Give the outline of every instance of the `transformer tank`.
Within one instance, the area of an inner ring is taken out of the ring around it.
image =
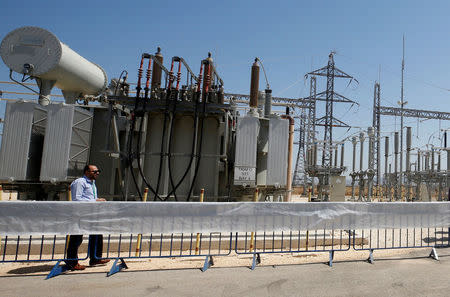
[[[252,68],[250,111],[242,116],[238,113],[235,105],[223,102],[223,82],[213,64],[211,55],[201,61],[199,74],[195,74],[183,58],[176,56],[170,60],[170,67],[165,68],[162,50],[158,48],[156,54],[143,53],[139,64],[136,96],[131,96],[120,90],[128,90],[127,76],[115,80],[114,89],[106,90],[106,75],[101,67],[86,60],[58,40],[51,32],[35,27],[23,27],[12,32],[3,40],[0,52],[5,63],[14,71],[41,82],[47,81],[48,85],[41,84],[39,102],[11,102],[7,104],[4,131],[0,153],[0,181],[4,189],[18,190],[22,199],[57,199],[53,194],[65,192],[72,180],[82,175],[82,168],[87,164],[96,164],[102,171],[96,182],[99,194],[110,200],[141,200],[145,188],[149,189],[149,200],[162,201],[198,201],[201,190],[205,189],[205,201],[233,201],[248,200],[258,187],[261,200],[282,200],[290,183],[287,170],[289,158],[289,120],[272,113],[270,108],[271,90],[266,90],[266,103],[257,105],[259,75],[256,60]],[[53,85],[62,89],[67,103],[51,103],[49,95]],[[19,134],[25,146],[20,150],[16,139]],[[81,106],[72,103],[81,98],[89,104]],[[187,77],[182,78],[182,69],[187,70]],[[44,58],[43,50],[50,55]],[[20,162],[10,162],[19,158]],[[186,80],[186,85],[179,84]]]

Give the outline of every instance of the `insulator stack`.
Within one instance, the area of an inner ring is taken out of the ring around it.
[[[219,90],[217,96],[218,94],[218,103],[220,104],[224,104],[224,90],[222,86],[220,86]]]
[[[208,57],[204,60],[203,61],[205,68],[204,72],[205,72],[202,90],[202,101],[208,100],[208,94],[211,86],[212,76],[212,72],[211,74],[213,64],[213,60],[211,57],[211,53],[208,53]]]
[[[362,131],[359,136],[360,144],[360,171],[363,171],[363,164],[364,148],[364,141],[365,139],[364,134]]]
[[[179,71],[177,74],[177,82],[176,89],[179,89],[179,86],[181,78],[181,74]]]
[[[138,69],[138,77],[137,88],[141,88],[141,82],[143,74],[142,63],[141,61],[141,68]]]
[[[317,143],[314,143],[313,152],[313,165],[316,165],[317,163]]]
[[[431,150],[431,162],[430,167],[431,171],[434,171],[435,167],[435,150],[433,147]]]
[[[394,160],[394,172],[397,173],[398,171],[398,167],[397,169],[398,163],[399,145],[399,134],[400,133],[396,132],[394,134],[394,155],[395,153]]]
[[[144,89],[145,91],[145,96],[144,96],[147,100],[150,89],[149,86],[150,86],[151,70],[151,66],[152,60],[153,59],[149,58],[148,66],[146,72],[146,84]]]
[[[161,67],[155,62],[153,65],[153,71],[152,69],[153,75],[151,81],[151,88],[153,92],[157,89],[161,87],[161,83],[162,71]],[[158,46],[157,51],[154,56],[155,56],[155,59],[162,64],[163,64],[163,56],[161,53],[161,48],[159,47]]]
[[[270,89],[265,89],[265,102],[264,113],[265,117],[269,117],[271,115],[272,99],[272,90]]]
[[[356,152],[357,138],[355,136],[353,137],[352,138],[353,151],[352,164],[352,172],[355,172],[356,170]]]
[[[149,84],[149,83],[151,75],[151,71],[150,67],[149,67],[146,72],[147,83],[146,86],[147,87],[151,86]]]
[[[199,96],[195,99],[197,103],[200,98],[200,93],[202,81],[203,71],[203,65],[204,67],[203,63],[201,63],[200,70],[198,77],[197,87],[196,91],[198,95]]]
[[[417,155],[417,171],[420,171],[421,169],[421,152],[422,151],[418,150]]]
[[[174,79],[173,69],[174,65],[174,61],[172,59],[169,75],[169,80],[168,89],[169,91],[172,87]]]
[[[136,97],[138,97],[140,96],[140,92],[142,88],[141,87],[141,82],[143,74],[143,68],[144,56],[141,57],[140,65],[138,71],[138,77],[136,91]]]
[[[336,169],[338,162],[338,147],[336,144],[334,151],[334,156],[335,154],[334,159],[334,166]]]
[[[388,164],[389,148],[389,138],[387,135],[385,138],[385,148],[384,152],[385,160],[385,173],[389,172],[388,171]]]
[[[255,58],[255,60],[252,66],[251,71],[251,75],[250,96],[250,107],[255,108],[257,108],[258,102],[258,95],[259,89],[258,91],[259,85],[259,66],[257,62],[257,58]]]
[[[412,139],[411,127],[406,127],[407,130],[406,131],[407,135],[406,133],[406,171],[409,172],[410,170],[411,165],[410,164],[410,155]]]

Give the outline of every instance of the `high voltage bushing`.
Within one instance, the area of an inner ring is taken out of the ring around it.
[[[257,108],[258,104],[258,100],[259,82],[259,69],[258,60],[256,57],[255,60],[251,68],[251,76],[250,97],[250,107],[255,108]]]
[[[410,156],[411,146],[412,140],[411,127],[406,127],[406,148],[406,171],[409,172],[410,170]]]
[[[369,141],[369,169],[367,170],[368,188],[368,200],[371,201],[371,199],[373,188],[373,179],[375,175],[374,166],[374,136],[375,136],[373,127],[369,127],[368,129]]]
[[[437,152],[438,158],[437,167],[437,171],[440,172],[441,170],[441,152],[439,151]]]
[[[344,143],[342,143],[341,146],[341,160],[340,167],[343,168],[344,168]]]
[[[394,173],[397,173],[398,171],[398,163],[399,145],[399,134],[400,133],[396,132],[394,134],[394,152],[395,156],[394,165]]]
[[[265,117],[269,117],[271,115],[272,99],[272,90],[270,89],[265,89],[265,100],[264,113]]]
[[[352,167],[352,171],[355,172],[356,168],[356,151],[357,139],[356,137],[352,137],[353,152]]]
[[[159,63],[153,63],[152,75],[151,82],[151,89],[153,93],[151,96],[153,100],[154,98],[154,92],[161,86],[162,68],[157,64]],[[161,53],[161,49],[159,46],[154,56],[160,63],[161,64],[163,64],[163,56]]]
[[[351,183],[352,189],[351,188],[352,198],[353,200],[355,197],[355,183],[357,175],[356,168],[356,151],[357,139],[355,136],[353,137],[352,138],[353,151],[352,160],[352,172],[350,173],[351,179]]]
[[[360,166],[359,168],[361,172],[363,169],[363,163],[364,147],[364,141],[365,139],[364,132],[361,132],[359,136],[360,144]]]
[[[338,145],[336,144],[334,152],[334,165],[335,169],[337,167],[338,159]]]
[[[367,173],[363,170],[363,166],[364,146],[364,141],[365,139],[364,132],[362,132],[359,134],[360,146],[360,170],[358,174],[359,174],[359,199],[357,200],[361,201],[363,200],[364,192],[364,185],[365,179],[364,181],[365,173]]]
[[[317,163],[317,157],[318,145],[315,141],[313,148],[313,162],[314,164],[312,165],[316,165]]]
[[[397,199],[398,199],[398,195],[399,191],[398,186],[398,163],[399,145],[399,134],[400,133],[396,132],[394,134],[394,157],[395,155],[394,162],[394,173],[395,177],[394,192],[394,198]]]
[[[417,153],[417,171],[420,171],[421,169],[421,153],[420,148]]]
[[[431,149],[431,167],[430,167],[432,172],[434,172],[435,164],[435,154],[434,152],[435,150],[433,146]]]
[[[367,133],[369,136],[369,156],[368,167],[373,170],[374,166],[374,128],[372,127],[368,127]]]
[[[389,169],[388,165],[389,147],[389,138],[387,135],[385,138],[385,149],[384,153],[385,159],[385,168],[384,181],[386,198],[388,198],[387,191],[388,193],[388,175]]]

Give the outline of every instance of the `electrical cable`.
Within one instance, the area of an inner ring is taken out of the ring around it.
[[[10,69],[10,74],[9,76],[12,81],[30,90],[36,94],[38,94],[40,93],[36,91],[22,83],[16,80],[12,77],[12,73],[13,71],[14,70]]]
[[[173,192],[175,201],[178,201],[176,194],[176,190],[174,187],[174,183],[171,166],[171,159],[172,155],[171,153],[173,134],[174,125],[176,116],[176,108],[178,99],[179,85],[181,77],[181,61],[178,61],[177,83],[176,86],[172,102],[173,107],[172,111],[172,115],[170,123],[169,133],[168,156],[168,170],[170,183],[173,190],[171,191]],[[166,199],[168,199],[170,195],[167,195]]]
[[[120,84],[120,79],[121,79],[123,74],[126,73],[126,76],[124,77],[129,77],[128,76],[128,71],[124,70],[123,70],[120,75],[117,82],[114,92],[114,95],[118,94],[117,93],[118,88]],[[124,80],[124,84],[126,80],[126,78]]]
[[[134,158],[132,151],[132,142],[133,134],[135,127],[136,116],[135,113],[138,107],[139,103],[141,87],[141,82],[143,69],[144,55],[141,56],[140,66],[138,70],[138,81],[137,85],[136,90],[135,104],[134,109],[131,115],[131,120],[130,127],[127,144],[127,165],[130,169],[130,172],[137,191],[140,198],[142,201],[142,195],[134,173],[134,169],[132,165]]]
[[[197,90],[195,94],[195,98],[193,98],[194,106],[194,116],[193,131],[194,131],[191,148],[191,155],[189,163],[184,173],[180,179],[179,181],[168,195],[169,196],[177,190],[186,177],[192,165],[195,154],[195,145],[197,141],[197,134],[198,128],[197,130],[198,120],[198,104],[200,99],[201,93],[200,94],[202,78],[203,70],[203,65],[202,63],[200,70],[199,79],[198,77],[197,86]]]
[[[162,201],[163,200],[157,193],[150,184],[147,180],[143,171],[142,168],[140,157],[140,151],[142,132],[143,124],[143,119],[141,119],[139,127],[138,137],[136,147],[136,151],[139,152],[138,154],[137,163],[139,172],[142,179],[146,185],[150,190],[158,199]],[[145,112],[146,106],[146,104],[149,99],[149,82],[151,74],[151,57],[149,60],[149,64],[147,70],[147,78],[146,85],[144,89],[144,95],[143,112]]]
[[[159,191],[160,184],[161,180],[163,163],[164,155],[164,145],[165,141],[166,131],[167,120],[169,115],[170,99],[173,80],[173,71],[174,61],[172,58],[171,68],[169,74],[169,80],[167,86],[167,92],[165,100],[166,100],[166,104],[165,108],[163,124],[162,129],[163,129],[160,150],[160,158],[158,174],[156,189],[156,193],[160,192]],[[154,200],[156,201],[156,194]]]
[[[193,180],[192,180],[190,188],[188,194],[187,201],[190,201],[190,199],[192,192],[198,173],[200,165],[202,148],[203,138],[204,131],[203,131],[205,115],[206,111],[206,105],[207,99],[205,96],[205,100],[202,101],[202,110],[200,122],[200,132],[199,147],[197,156],[198,156],[196,163]],[[207,62],[208,67],[206,68],[208,69],[205,73],[205,79],[206,85],[205,90],[206,94],[207,94],[209,90],[211,65]]]

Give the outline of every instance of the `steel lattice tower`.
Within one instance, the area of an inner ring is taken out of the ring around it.
[[[310,81],[310,95],[308,99],[310,100],[308,119],[308,128],[307,143],[308,145],[312,145],[315,141],[315,135],[316,113],[316,78],[315,76],[311,76]]]
[[[305,187],[304,190],[306,190],[306,185],[313,180],[307,177],[306,168],[306,150],[311,147],[315,140],[315,124],[316,108],[315,110],[316,103],[315,99],[316,95],[316,77],[311,75],[310,80],[310,96],[303,99],[308,101],[308,114],[306,118],[306,114],[305,109],[303,109],[300,118],[300,126],[298,130],[299,134],[298,150],[295,169],[294,171],[293,186],[297,186],[303,183]],[[302,180],[301,176],[304,176]]]
[[[349,127],[347,124],[333,117],[333,106],[334,102],[340,102],[355,103],[355,102],[339,94],[334,91],[334,78],[345,78],[353,80],[354,78],[336,67],[335,68],[334,56],[334,52],[330,52],[327,66],[311,72],[306,75],[310,75],[327,77],[327,86],[326,91],[319,93],[316,98],[318,100],[325,99],[326,103],[325,111],[325,115],[316,121],[316,125],[324,126],[324,145],[322,159],[322,167],[331,167],[332,127]]]
[[[308,179],[305,168],[306,162],[306,142],[305,140],[307,132],[307,123],[306,112],[304,108],[303,108],[300,115],[299,120],[299,128],[294,130],[299,132],[298,149],[297,157],[292,184],[297,186],[302,184],[305,190],[308,182]]]
[[[380,174],[381,150],[380,143],[381,139],[380,132],[380,125],[381,127],[379,110],[380,104],[380,84],[377,82],[375,82],[374,89],[374,95],[373,118],[373,127],[375,130],[375,137],[374,160],[376,176],[376,180],[375,184],[379,186],[381,178]]]

